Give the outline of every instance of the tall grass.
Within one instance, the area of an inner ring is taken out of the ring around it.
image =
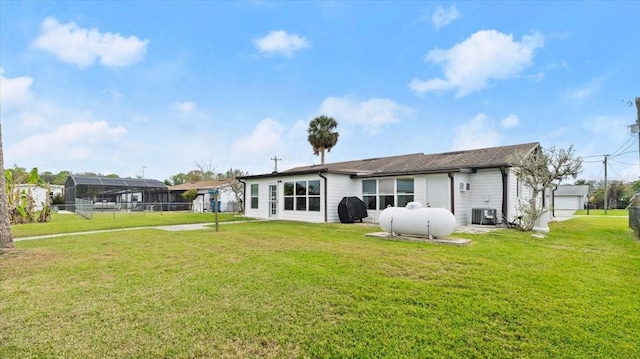
[[[169,232],[154,230],[96,234],[17,243],[18,250],[0,256],[1,301],[0,324],[0,357],[54,357],[79,358],[130,357],[142,358],[241,357],[270,358],[432,358],[455,357],[536,358],[562,357],[581,358],[638,358],[637,335],[640,331],[640,245],[626,226],[626,219],[585,217],[551,224],[551,234],[542,240],[518,231],[501,230],[481,235],[459,234],[474,241],[466,247],[383,240],[363,236],[379,228],[359,225],[256,222],[224,226],[221,231]]]

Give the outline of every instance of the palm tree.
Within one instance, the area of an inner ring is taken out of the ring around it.
[[[2,138],[1,121],[0,124],[0,250],[14,247],[10,225],[8,204],[5,181],[5,175],[3,155],[2,144]]]
[[[309,124],[308,133],[308,140],[312,147],[314,155],[321,155],[321,164],[324,164],[325,160],[325,150],[329,151],[337,144],[339,133],[334,131],[338,125],[337,121],[331,117],[328,117],[323,115],[313,119]]]

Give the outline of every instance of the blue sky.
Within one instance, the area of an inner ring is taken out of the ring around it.
[[[576,154],[585,157],[585,170],[580,178],[601,180],[604,176],[603,155],[610,154],[608,177],[630,181],[640,174],[637,136],[630,136],[628,126],[636,122],[635,98],[640,94],[640,1],[566,2],[555,1],[375,2],[341,2],[69,1],[0,1],[0,94],[5,164],[55,172],[63,170],[137,176],[160,179],[195,168],[195,161],[210,164],[220,173],[231,167],[257,174],[272,172],[274,156],[279,157],[279,170],[321,162],[307,141],[308,121],[321,114],[332,116],[339,122],[340,141],[327,156],[327,162],[415,153],[432,153],[539,141],[545,147],[575,147]]]

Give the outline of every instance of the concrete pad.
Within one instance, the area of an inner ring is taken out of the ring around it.
[[[405,235],[394,235],[390,233],[386,232],[375,232],[373,233],[369,233],[364,235],[366,236],[384,239],[389,240],[406,241],[421,242],[443,244],[459,246],[469,245],[472,241],[468,239],[450,238],[430,238],[421,236]]]

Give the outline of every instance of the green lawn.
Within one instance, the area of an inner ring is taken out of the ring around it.
[[[14,237],[22,237],[52,234],[114,229],[151,226],[198,223],[215,223],[215,214],[210,212],[206,213],[180,212],[118,212],[104,213],[94,212],[93,219],[89,220],[75,214],[60,214],[53,212],[51,222],[45,223],[32,223],[28,224],[12,225],[12,233]],[[243,221],[249,219],[234,213],[218,213],[218,222],[237,221]]]
[[[552,224],[549,237],[538,239],[519,231],[501,230],[482,235],[459,234],[474,241],[466,247],[384,240],[363,236],[380,228],[360,225],[253,222],[223,226],[220,231],[166,232],[152,229],[16,242],[18,249],[0,256],[0,358],[103,358],[107,357],[156,358],[430,358],[638,358],[638,334],[640,330],[640,242],[634,238],[624,218],[582,217]]]
[[[627,216],[629,215],[629,211],[625,209],[608,209],[606,215],[611,216]],[[604,210],[602,209],[590,209],[589,211],[589,215],[605,215]],[[575,212],[576,215],[587,215],[587,210],[580,210]]]

